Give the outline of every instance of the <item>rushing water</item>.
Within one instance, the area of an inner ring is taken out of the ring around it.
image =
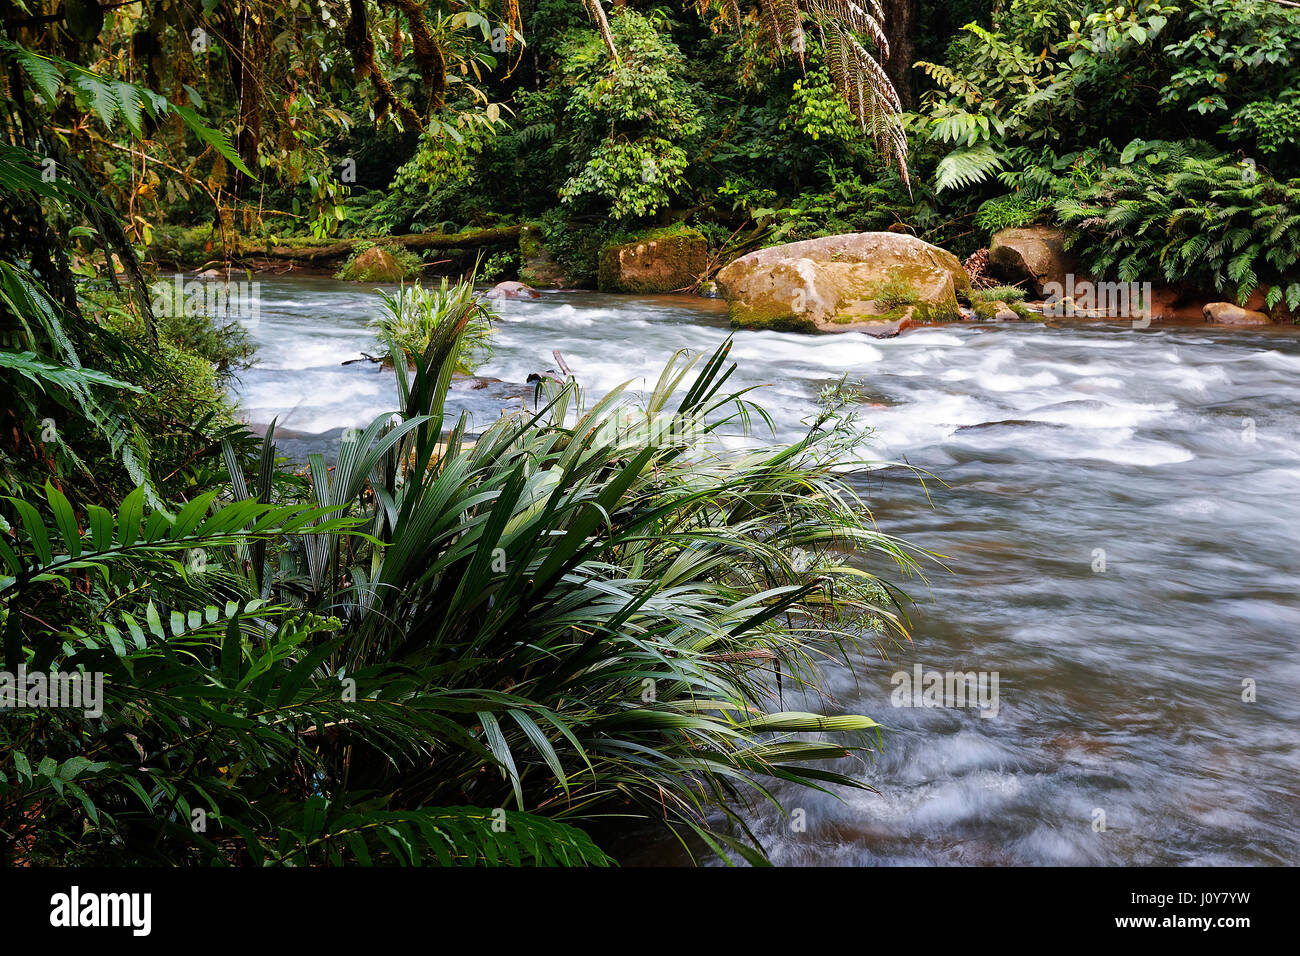
[[[772,811],[755,811],[751,824],[779,864],[1207,864],[1300,863],[1300,357],[1300,340],[1292,334],[1098,326],[1047,327],[1030,323],[988,328],[951,325],[878,341],[856,333],[819,337],[753,332],[737,334],[733,352],[743,384],[766,383],[758,396],[775,418],[778,440],[794,436],[821,387],[847,373],[866,387],[865,421],[874,429],[872,455],[929,470],[928,491],[902,468],[854,476],[883,529],[946,557],[908,587],[916,601],[913,643],[831,672],[832,709],[868,714],[887,727],[881,754],[841,765],[879,792],[783,794],[804,813],[802,831]],[[393,376],[370,364],[340,365],[375,346],[364,322],[378,310],[374,292],[343,283],[299,278],[261,281],[260,361],[238,388],[247,420],[311,434],[364,423],[394,405]],[[494,355],[480,373],[513,384],[555,365],[556,348],[592,395],[628,379],[652,385],[664,361],[678,348],[710,349],[728,335],[724,310],[700,299],[548,293],[538,300],[502,302]],[[895,707],[893,674],[925,670],[997,673],[997,716],[969,708]],[[520,390],[497,385],[458,391],[457,400],[483,428]],[[671,847],[654,846],[641,855],[648,863],[680,860]]]

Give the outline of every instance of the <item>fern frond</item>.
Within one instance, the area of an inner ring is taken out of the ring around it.
[[[937,165],[936,191],[941,192],[947,189],[966,186],[985,181],[991,173],[1003,165],[1004,161],[1000,153],[989,143],[981,143],[974,146],[955,150],[943,158]]]

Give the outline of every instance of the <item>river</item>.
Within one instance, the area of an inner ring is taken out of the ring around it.
[[[777,865],[975,864],[1294,864],[1300,861],[1300,340],[1293,332],[1017,323],[999,327],[947,326],[876,341],[858,333],[818,337],[762,332],[737,333],[732,354],[743,384],[764,384],[756,397],[774,417],[778,441],[794,437],[822,387],[845,374],[863,384],[872,457],[905,462],[934,474],[924,486],[903,468],[863,471],[852,476],[883,529],[946,557],[906,585],[915,600],[913,642],[830,672],[831,709],[868,714],[885,726],[883,749],[870,759],[840,765],[878,790],[830,795],[776,791],[801,811],[796,822],[759,810],[751,823]],[[246,420],[310,435],[366,423],[395,403],[393,376],[368,363],[339,364],[376,347],[364,323],[380,309],[373,290],[326,278],[260,279],[259,361],[236,388]],[[494,353],[479,374],[512,383],[555,366],[556,349],[592,395],[629,379],[652,384],[664,362],[677,348],[712,349],[730,333],[721,304],[693,298],[546,293],[539,299],[502,302]],[[996,710],[901,705],[897,674],[976,672],[997,685]],[[486,426],[518,389],[458,390],[456,404],[472,412],[472,431]],[[630,862],[681,862],[674,845],[654,842]]]

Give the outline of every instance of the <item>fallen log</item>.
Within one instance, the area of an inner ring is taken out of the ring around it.
[[[327,245],[310,247],[273,246],[269,247],[240,243],[242,254],[298,262],[325,262],[346,257],[361,243],[386,246],[401,246],[409,250],[478,248],[487,246],[517,242],[521,229],[519,225],[451,234],[437,233],[422,233],[383,237],[369,237],[341,240]]]

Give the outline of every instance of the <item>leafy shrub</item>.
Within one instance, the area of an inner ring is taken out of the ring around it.
[[[700,121],[693,94],[684,77],[684,61],[671,38],[655,29],[651,21],[626,7],[610,18],[614,39],[620,53],[620,63],[614,65],[597,33],[579,30],[568,39],[560,69],[569,92],[563,109],[574,128],[572,174],[559,193],[568,204],[597,201],[617,220],[646,218],[669,206],[673,195],[684,187],[689,158],[685,145],[698,130]]]
[[[1128,145],[1117,164],[1104,170],[1095,183],[1075,197],[1059,199],[1054,206],[1062,220],[1077,230],[1076,246],[1095,275],[1127,281],[1186,281],[1205,289],[1230,294],[1243,304],[1256,289],[1263,289],[1270,308],[1283,301],[1294,312],[1300,303],[1300,180],[1277,182],[1262,169],[1219,154],[1200,142],[1138,142]]]
[[[475,366],[485,360],[491,351],[491,321],[494,315],[486,302],[475,294],[472,280],[461,280],[453,284],[444,276],[437,287],[426,288],[417,283],[401,286],[395,294],[380,290],[387,315],[371,321],[370,326],[376,329],[387,350],[387,358],[396,364],[399,356],[405,357],[403,365],[414,364],[415,357],[426,354],[439,329],[451,318],[468,315],[463,348],[456,371],[463,374],[470,374]]]
[[[481,281],[490,282],[505,278],[510,278],[517,275],[520,267],[520,254],[518,250],[507,251],[494,253],[485,260],[477,270],[477,278]]]
[[[1051,208],[1050,201],[1043,197],[1031,196],[1021,193],[1013,193],[1008,195],[988,200],[981,204],[976,213],[974,220],[977,227],[990,233],[1009,228],[1017,228],[1031,225],[1040,220],[1044,212]]]
[[[1160,90],[1159,105],[1183,107],[1189,115],[1225,122],[1220,131],[1235,141],[1242,141],[1286,167],[1288,175],[1300,174],[1300,163],[1293,158],[1300,141],[1300,17],[1295,10],[1264,0],[1191,0],[1177,29],[1178,41],[1166,44],[1165,51],[1172,68]]]
[[[1024,301],[1026,297],[1026,291],[1020,287],[1000,285],[981,289],[972,289],[969,294],[971,302],[1003,302],[1009,305],[1013,305]]]

